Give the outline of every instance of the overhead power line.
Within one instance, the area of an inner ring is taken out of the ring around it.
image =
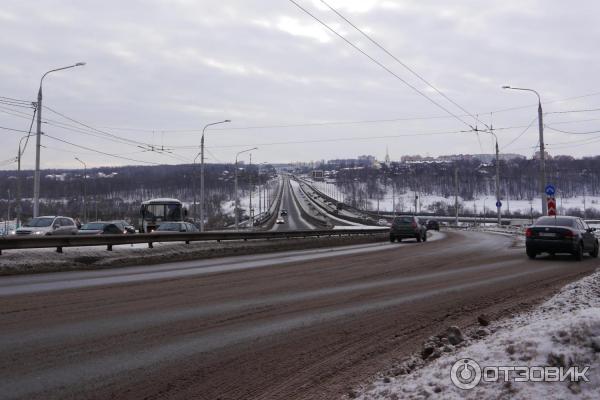
[[[591,112],[600,111],[600,108],[593,108],[591,109],[584,109],[560,111],[547,112],[544,114],[561,114],[574,113],[578,113]]]
[[[428,81],[413,69],[402,61],[369,35],[353,23],[336,9],[323,0],[320,0],[321,2],[342,19],[351,26],[368,40],[398,63],[407,70],[445,99],[472,118],[477,122],[481,122],[487,128],[491,128],[483,122],[475,115],[474,115],[458,103],[449,97]]]
[[[408,82],[390,69],[367,53],[349,40],[339,33],[308,10],[300,5],[295,0],[288,0],[298,8],[311,17],[356,50],[365,56],[374,63],[399,80],[414,91],[453,117],[457,120],[471,129],[473,129],[473,127],[462,119],[457,115],[433,99],[428,96],[413,85]]]
[[[506,145],[502,147],[503,151],[505,149],[514,143],[522,137],[530,128],[533,124],[538,119],[536,115],[531,121],[519,135],[518,135]]]
[[[593,131],[579,132],[574,132],[557,129],[552,127],[553,126],[545,125],[544,123],[544,127],[550,130],[554,131],[571,135],[589,135],[596,134],[600,133],[600,130]]]
[[[69,141],[59,138],[53,136],[48,134],[44,134],[44,136],[53,140],[61,142],[78,148],[112,157],[140,163],[143,163],[157,165],[161,165],[158,163],[141,160],[131,158],[105,152],[85,146],[73,143]]]

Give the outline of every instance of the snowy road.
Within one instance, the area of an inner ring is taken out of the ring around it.
[[[68,398],[99,399],[108,398],[295,399],[336,398],[391,364],[392,360],[418,350],[424,338],[444,330],[448,325],[469,326],[482,311],[496,318],[510,314],[540,300],[564,284],[591,272],[600,264],[596,258],[577,263],[567,256],[530,261],[509,237],[475,232],[450,232],[445,240],[417,243],[359,245],[331,250],[315,250],[177,263],[104,271],[76,272],[0,278],[0,392],[3,398],[51,399]]]
[[[307,230],[314,229],[316,228],[303,219],[299,207],[294,199],[289,177],[284,177],[282,199],[278,214],[279,216],[282,210],[287,210],[287,215],[281,217],[286,222],[283,224],[277,224],[273,226],[272,231],[284,231]]]

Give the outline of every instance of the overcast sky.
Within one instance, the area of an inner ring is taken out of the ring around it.
[[[432,155],[493,152],[493,142],[490,134],[467,132],[476,122],[367,40],[318,0],[295,0],[398,76],[392,76],[287,0],[205,1],[194,0],[156,1],[42,1],[4,0],[0,9],[0,96],[35,101],[41,75],[48,70],[82,61],[88,65],[50,74],[44,82],[43,131],[54,138],[43,137],[42,168],[78,167],[77,156],[90,166],[142,164],[78,148],[59,140],[144,162],[173,164],[192,161],[199,151],[200,133],[204,125],[229,118],[233,122],[206,129],[207,162],[232,162],[237,151],[256,146],[252,162],[279,162],[350,158],[369,153],[383,160],[387,146],[392,160],[407,154]],[[546,124],[545,141],[550,154],[598,155],[600,134],[577,135],[558,132],[592,132],[600,130],[600,111],[561,113],[556,112],[600,108],[599,4],[591,1],[573,2],[541,0],[463,1],[423,1],[332,0],[328,3],[465,110],[479,117],[478,128],[494,123],[502,151],[532,155],[538,142],[536,94],[500,89],[505,84],[537,89],[542,97]],[[28,131],[32,110],[0,103],[0,126]],[[16,156],[18,143],[23,133],[0,129],[0,161]],[[23,168],[33,168],[35,148],[30,141],[23,159]],[[454,117],[402,82],[401,78],[462,120]],[[164,146],[165,152],[148,151],[149,145]],[[104,132],[91,131],[77,121]],[[17,168],[15,163],[0,168]],[[49,109],[73,119],[68,120]]]

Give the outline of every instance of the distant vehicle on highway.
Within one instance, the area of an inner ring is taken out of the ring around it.
[[[427,229],[430,230],[434,230],[439,231],[440,229],[440,225],[438,221],[434,220],[428,220],[426,224]]]
[[[75,222],[72,218],[60,216],[40,216],[32,219],[26,223],[20,228],[15,231],[15,235],[62,235],[75,234],[77,231],[77,227]]]
[[[276,220],[276,224],[284,224],[285,222],[286,221],[282,218],[277,218]]]
[[[390,231],[390,241],[392,243],[396,240],[400,241],[407,238],[415,238],[419,242],[427,240],[427,230],[425,225],[421,224],[417,217],[409,215],[399,216],[395,217],[392,223]]]
[[[187,222],[179,221],[181,222],[163,222],[153,231],[158,233],[179,232],[186,232],[188,233],[199,232],[199,230],[194,224]]]
[[[594,233],[596,229],[590,228],[584,220],[578,217],[560,216],[545,216],[539,218],[534,224],[526,229],[526,253],[529,258],[533,259],[539,254],[544,252],[553,255],[557,253],[569,253],[575,256],[576,260],[582,260],[584,253],[589,253],[593,257],[598,257],[599,249],[599,243]]]
[[[288,215],[288,211],[286,209],[282,209],[280,215],[283,216],[284,216]]]
[[[187,209],[184,208],[182,202],[176,199],[168,198],[157,198],[143,202],[140,209],[141,218],[140,227],[140,232],[151,232],[157,228],[162,222],[182,222],[187,215]]]
[[[378,220],[377,225],[382,226],[390,226],[390,224],[387,220],[382,218]]]
[[[77,232],[77,235],[90,235],[113,234],[127,234],[128,232],[125,226],[122,222],[113,222],[97,221],[84,224],[82,226]]]

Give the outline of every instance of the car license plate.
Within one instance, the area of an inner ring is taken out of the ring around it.
[[[556,237],[556,233],[550,233],[544,232],[540,232],[539,235],[541,237]]]

